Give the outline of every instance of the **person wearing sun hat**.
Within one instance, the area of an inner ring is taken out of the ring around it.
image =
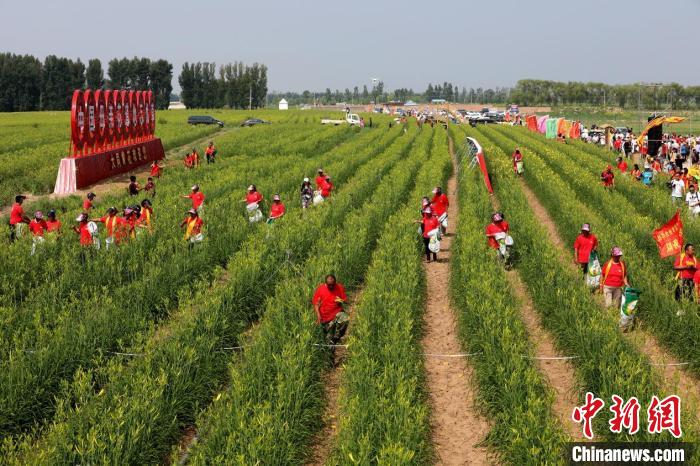
[[[286,210],[285,206],[281,201],[280,194],[275,194],[273,197],[273,201],[270,210],[270,214],[267,223],[270,224],[274,222],[277,218],[278,219],[285,215]]]
[[[308,177],[304,177],[300,190],[300,195],[302,207],[303,209],[307,209],[311,205],[313,198],[314,194],[314,190]]]
[[[574,250],[574,260],[582,269],[584,276],[588,271],[588,265],[591,252],[596,250],[598,245],[598,241],[595,235],[591,233],[591,229],[590,224],[586,223],[582,225],[580,234],[576,239],[573,246]]]
[[[621,302],[623,286],[629,286],[626,264],[622,261],[623,251],[616,246],[611,249],[611,257],[607,263],[602,267],[602,277],[600,289],[604,296],[605,300],[605,306],[608,308],[615,307],[619,307]]]
[[[189,243],[189,248],[192,249],[195,243],[203,241],[203,235],[202,230],[204,222],[199,216],[195,209],[190,209],[187,213],[187,217],[181,222],[180,226],[181,228],[185,227],[184,240]]]
[[[200,185],[196,184],[191,187],[191,193],[187,195],[183,195],[182,197],[191,199],[192,203],[192,208],[196,210],[199,216],[203,213],[205,196],[201,191],[199,186]]]

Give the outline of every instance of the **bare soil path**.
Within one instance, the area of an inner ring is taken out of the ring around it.
[[[647,355],[662,377],[662,381],[667,392],[678,394],[683,400],[685,412],[696,413],[695,418],[690,422],[700,425],[700,414],[698,410],[700,393],[700,386],[698,380],[684,370],[683,361],[680,361],[663,349],[654,336],[644,329],[643,324],[637,326],[634,331],[627,333],[626,337],[637,347],[639,351]],[[533,192],[521,179],[520,183],[526,198],[540,223],[547,230],[549,238],[562,253],[562,258],[570,257],[572,248],[566,246],[549,214]],[[601,295],[596,295],[599,306],[604,307]],[[570,267],[576,268],[572,262],[561,259]]]
[[[427,289],[426,312],[424,316],[424,336],[422,340],[423,351],[426,355],[426,372],[431,408],[432,439],[440,465],[483,465],[492,463],[488,458],[488,450],[479,444],[486,436],[489,430],[488,422],[477,413],[472,374],[472,369],[464,357],[443,357],[435,355],[454,355],[462,351],[458,335],[456,315],[451,305],[448,291],[452,236],[458,220],[458,208],[456,196],[457,183],[455,174],[448,181],[447,192],[450,203],[448,214],[450,225],[448,233],[441,242],[441,251],[438,255],[438,262],[425,263]]]

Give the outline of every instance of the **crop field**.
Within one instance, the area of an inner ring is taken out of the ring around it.
[[[606,405],[592,421],[595,442],[697,442],[700,435],[700,313],[696,304],[675,302],[671,259],[661,259],[651,232],[676,213],[662,182],[650,188],[621,175],[611,193],[600,186],[600,173],[613,158],[610,151],[570,140],[564,144],[507,124],[482,126],[395,124],[390,116],[372,115],[373,127],[321,126],[329,111],[203,111],[225,122],[225,128],[187,126],[188,111],[158,112],[156,131],[166,147],[168,162],[157,184],[152,229],[122,244],[98,250],[82,247],[71,228],[82,209],[83,196],[51,197],[59,159],[68,154],[68,112],[0,114],[0,203],[3,208],[0,272],[0,465],[104,464],[287,465],[566,464],[567,443],[589,441],[571,415],[590,391]],[[599,294],[590,293],[571,255],[582,223],[591,223],[603,258],[614,245],[622,248],[632,284],[642,291],[635,329],[625,334],[618,329],[619,310],[606,310]],[[10,243],[6,232],[7,208],[17,193],[29,193],[26,211],[57,209],[63,232],[33,253],[29,236]],[[348,291],[349,330],[340,345],[328,345],[310,302],[315,289],[332,272]],[[437,262],[425,262],[420,227],[421,199],[440,185],[449,198],[449,224]],[[518,251],[513,269],[506,270],[488,247],[483,231],[495,211],[504,212]],[[673,395],[681,397],[682,440],[668,431],[654,432],[646,413],[651,401]],[[243,199],[251,183],[268,199],[279,193],[287,213],[270,224],[249,222]],[[179,226],[192,203],[185,196],[196,183],[205,195],[204,241],[189,247]],[[313,179],[319,166],[333,178],[334,192],[324,203],[302,210],[298,191],[304,176]],[[613,397],[639,400],[639,431],[612,431],[608,423]],[[135,202],[121,185],[99,192],[91,218]],[[205,141],[214,140],[218,151],[217,163],[188,170],[178,160],[193,144],[203,151]],[[482,144],[495,192],[490,195],[464,146],[468,136]],[[687,238],[700,240],[700,223],[681,210]],[[525,173],[517,178],[509,157],[516,146],[524,153]],[[238,123],[252,116],[272,123],[242,129]],[[455,384],[461,399],[448,398]],[[684,464],[700,464],[699,455]]]

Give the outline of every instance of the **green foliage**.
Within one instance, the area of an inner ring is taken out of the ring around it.
[[[248,66],[240,62],[231,63],[220,66],[217,78],[216,63],[189,63],[185,62],[178,79],[182,90],[181,95],[182,102],[189,108],[217,108],[225,105],[231,108],[244,108],[255,109],[265,106],[267,91],[267,67],[258,63]]]

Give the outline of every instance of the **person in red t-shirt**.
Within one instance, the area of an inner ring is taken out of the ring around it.
[[[72,228],[74,232],[76,232],[79,236],[81,246],[88,247],[93,245],[93,239],[91,234],[88,228],[88,218],[87,214],[83,213],[76,218],[78,225]]]
[[[499,233],[508,233],[509,229],[509,225],[507,221],[505,221],[503,215],[500,213],[496,213],[492,215],[492,223],[487,226],[485,230],[485,233],[488,241],[488,245],[492,248],[498,250],[499,248],[499,244],[494,237]]]
[[[433,213],[437,216],[438,220],[441,224],[441,230],[443,234],[446,233],[446,228],[442,225],[447,219],[447,210],[449,206],[449,200],[446,194],[443,193],[441,187],[437,186],[433,191],[434,196],[431,201],[431,206]]]
[[[523,162],[523,158],[522,154],[519,149],[519,148],[516,147],[514,153],[512,154],[512,158],[514,173],[517,175],[521,175],[523,166],[522,164]],[[518,165],[520,162],[520,168]]]
[[[203,213],[205,196],[200,190],[200,186],[196,184],[191,187],[191,193],[187,195],[183,195],[182,197],[191,199],[192,203],[192,208],[196,210],[199,216]]]
[[[689,243],[684,246],[684,252],[677,257],[674,263],[674,269],[677,273],[676,275],[677,285],[675,291],[675,298],[677,302],[683,299],[692,299],[693,295],[694,281],[693,281],[698,268],[698,260],[695,254],[694,244]]]
[[[320,190],[325,182],[326,176],[323,169],[319,168],[318,170],[318,174],[315,179],[316,186],[317,190]]]
[[[95,193],[91,192],[89,192],[86,197],[86,198],[83,202],[83,212],[89,213],[93,207],[93,200],[95,199],[96,195]]]
[[[321,186],[321,194],[323,198],[326,198],[330,196],[334,188],[334,186],[329,176],[326,176],[324,181],[322,185]]]
[[[21,195],[17,195],[15,198],[15,202],[11,209],[9,221],[10,235],[10,241],[12,242],[21,237],[23,224],[30,224],[30,219],[25,214],[22,205],[27,196]]]
[[[46,222],[43,218],[43,213],[40,211],[36,211],[34,215],[34,219],[31,220],[29,224],[29,228],[33,236],[33,241],[31,251],[31,255],[34,255],[36,253],[37,247],[44,243],[44,232],[47,231],[47,226]]]
[[[271,206],[270,213],[267,223],[269,224],[273,223],[276,219],[280,218],[285,214],[286,210],[285,205],[281,201],[279,194],[275,194],[273,197],[273,202]]]
[[[622,290],[624,286],[629,286],[626,265],[621,259],[623,253],[619,247],[613,247],[611,251],[611,259],[602,267],[602,277],[600,285],[600,290],[604,295],[606,307],[611,308],[612,307],[619,308],[622,296]]]
[[[588,271],[588,265],[591,252],[596,250],[598,245],[598,241],[595,235],[590,232],[590,225],[586,223],[582,225],[580,234],[576,239],[573,246],[574,248],[574,260],[582,269],[584,276]]]
[[[347,330],[349,319],[348,315],[344,309],[344,303],[348,300],[343,285],[337,282],[336,277],[332,274],[328,274],[325,278],[325,283],[318,286],[313,295],[312,302],[316,316],[316,323],[322,325],[328,344],[333,345],[337,345]]]
[[[605,171],[601,173],[601,180],[604,187],[608,189],[613,189],[614,187],[614,175],[612,171],[612,166],[608,165]]]
[[[156,160],[151,164],[151,168],[150,175],[152,177],[160,178],[162,166],[158,164],[160,162]]]
[[[61,222],[56,219],[56,213],[53,209],[48,211],[46,225],[47,223],[47,233],[55,233],[56,235],[60,234],[61,226],[62,226]]]
[[[259,205],[264,199],[263,195],[257,191],[257,187],[254,185],[249,185],[244,201],[246,205],[258,204]]]
[[[620,171],[620,172],[624,174],[627,172],[628,166],[627,162],[621,157],[618,157],[617,160],[617,167]]]
[[[432,260],[437,261],[437,253],[431,251],[429,247],[431,238],[436,234],[436,229],[439,233],[440,223],[437,217],[429,205],[422,210],[422,218],[414,223],[421,223],[421,231],[425,249],[426,261],[430,262],[432,257]]]

